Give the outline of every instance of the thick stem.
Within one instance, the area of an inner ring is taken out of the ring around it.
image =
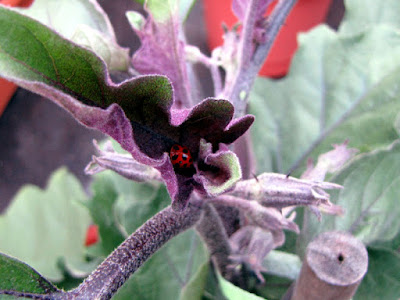
[[[202,211],[200,205],[196,204],[189,204],[185,211],[180,213],[172,210],[171,205],[151,218],[129,237],[113,252],[99,266],[79,287],[69,292],[55,295],[55,299],[110,299],[128,278],[153,254],[170,239],[191,227],[199,220]]]

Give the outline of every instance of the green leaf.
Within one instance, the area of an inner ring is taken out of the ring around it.
[[[350,140],[349,147],[358,148],[364,152],[390,144],[398,137],[393,125],[397,113],[400,109],[398,77],[400,73],[400,33],[396,30],[382,25],[376,27],[365,33],[354,36],[342,36],[323,26],[318,27],[310,32],[299,37],[300,46],[293,60],[289,75],[279,82],[261,78],[256,81],[250,104],[251,111],[258,117],[253,127],[253,140],[257,141],[255,149],[258,160],[259,172],[266,171],[288,172],[299,160],[304,161],[312,153],[315,158],[321,153],[329,151],[332,143],[340,144],[346,139]],[[316,151],[312,152],[317,147]]]
[[[184,233],[174,238],[162,248],[158,251],[130,278],[118,292],[113,299],[120,300],[124,299],[135,300],[157,300],[161,299],[166,300],[174,300],[179,299],[181,289],[197,269],[204,264],[207,259],[206,252],[199,238],[193,230],[189,230]],[[188,265],[192,265],[191,271],[187,269]],[[192,264],[188,262],[192,260]]]
[[[126,231],[129,234],[133,232],[143,224],[147,220],[170,204],[170,199],[167,191],[165,187],[158,184],[144,183],[130,183],[129,180],[123,178],[116,183],[120,195],[117,203],[115,209],[116,216],[120,223]]]
[[[27,9],[16,9],[21,13],[37,20],[53,29],[63,36],[71,39],[78,44],[88,48],[94,52],[105,61],[110,70],[127,71],[129,64],[129,53],[128,49],[121,48],[117,43],[114,31],[110,21],[101,7],[96,1],[82,0],[37,0]]]
[[[78,26],[83,24],[88,26],[95,30],[101,32],[115,41],[115,34],[110,21],[101,7],[96,1],[84,0],[35,0],[29,9],[17,9],[17,11],[32,18],[33,18],[50,27],[62,35],[67,38],[71,38]]]
[[[379,150],[366,154],[361,155],[332,179],[336,182],[343,185],[343,189],[339,192],[332,192],[332,202],[343,207],[345,211],[345,215],[338,217],[324,217],[322,223],[317,221],[315,217],[306,214],[307,222],[307,226],[302,233],[301,240],[301,247],[303,251],[307,244],[320,232],[331,230],[342,230],[350,232],[366,244],[388,242],[395,238],[400,232],[400,207],[397,202],[400,197],[400,191],[398,187],[400,186],[400,141],[397,141],[387,149]]]
[[[118,198],[118,192],[110,179],[109,172],[97,174],[91,187],[93,192],[92,198],[85,203],[95,224],[99,225],[99,234],[100,240],[97,244],[90,248],[90,253],[105,256],[112,252],[119,244],[123,242],[125,238],[118,226],[115,216],[114,210],[115,204]],[[114,176],[118,176],[115,173]]]
[[[87,48],[92,51],[98,55],[103,59],[107,66],[109,70],[126,71],[128,70],[130,60],[129,53],[129,49],[120,47],[116,42],[102,33],[85,25],[81,25],[77,27],[77,28],[71,39],[78,44]]]
[[[93,191],[93,197],[87,202],[87,206],[94,221],[99,227],[100,243],[90,248],[90,254],[98,256],[106,256],[112,251],[124,240],[126,236],[132,233],[146,221],[158,212],[170,204],[170,199],[167,191],[164,186],[157,183],[140,183],[129,180],[111,171],[105,171],[95,176],[91,187]]]
[[[226,298],[230,300],[260,300],[265,299],[244,290],[238,287],[226,280],[220,275],[218,273],[218,280],[221,289]]]
[[[346,214],[339,218],[335,218],[335,228],[339,230],[349,230],[366,244],[379,241],[388,241],[393,239],[396,235],[400,233],[400,207],[396,203],[400,196],[400,140],[387,149],[374,152],[361,156],[348,167],[336,176],[335,181],[345,187],[339,193],[336,204],[340,205],[345,209]]]
[[[196,273],[195,273],[191,279],[184,287],[181,291],[180,295],[179,300],[201,300],[204,293],[205,288],[209,271],[210,264],[209,262],[205,262],[202,266],[200,266]]]
[[[285,278],[266,274],[264,275],[265,283],[264,285],[258,285],[255,287],[257,294],[269,300],[281,300],[293,282],[293,281],[287,278]]]
[[[273,250],[267,255],[263,261],[262,266],[267,270],[267,274],[273,275],[286,278],[293,280],[297,279],[298,275],[299,275],[302,263],[300,259],[297,255],[276,250]]]
[[[37,272],[29,266],[22,262],[16,259],[0,253],[0,295],[2,290],[11,290],[21,292],[43,294],[56,292],[59,290],[57,288],[44,278]]]
[[[339,30],[343,34],[357,34],[369,29],[379,24],[387,24],[399,28],[400,26],[400,19],[398,18],[400,11],[400,2],[396,0],[377,1],[373,0],[346,0],[346,13]]]
[[[102,235],[102,228],[108,228],[104,233],[103,243],[108,239],[111,239],[107,247],[107,254],[113,250],[121,241],[122,236],[131,234],[151,217],[166,207],[170,204],[170,199],[166,187],[157,182],[140,183],[132,181],[121,176],[111,171],[105,171],[94,176],[92,187],[94,194],[93,198],[87,204],[96,224],[100,225],[100,235]],[[116,151],[120,153],[125,153],[117,142],[113,142],[113,146]],[[117,236],[113,243],[112,236]]]
[[[71,96],[90,106],[97,106],[104,108],[116,102],[121,106],[130,120],[137,120],[142,115],[136,109],[136,105],[141,105],[143,101],[138,101],[145,97],[149,105],[167,106],[172,100],[172,92],[170,84],[167,78],[159,76],[153,76],[141,77],[118,88],[107,81],[103,62],[93,53],[74,44],[64,39],[46,27],[34,21],[4,7],[0,7],[0,75],[15,81],[33,91],[50,96],[44,86],[37,86],[38,82],[62,91],[62,92]],[[58,94],[56,98],[53,90],[53,99],[63,106],[69,106]],[[29,51],[25,48],[28,43]]]
[[[87,272],[84,254],[84,243],[87,228],[91,222],[88,212],[81,202],[86,197],[78,180],[64,169],[60,169],[52,175],[45,190],[29,185],[22,188],[0,219],[0,251],[13,256],[29,264],[47,278],[54,281],[59,281],[63,279],[63,274],[57,265],[61,258],[70,272],[82,275]]]
[[[317,154],[324,151],[331,145],[349,137],[351,146],[357,148],[363,152],[367,152],[390,144],[400,136],[395,127],[395,123],[400,107],[400,103],[399,99],[400,89],[398,85],[398,79],[400,75],[400,67],[390,73],[378,84],[363,97],[357,107],[347,115],[346,119],[331,132],[313,153]]]
[[[400,256],[397,252],[379,249],[368,249],[369,262],[368,271],[352,300],[374,300],[378,299],[393,300],[398,300],[400,296]]]

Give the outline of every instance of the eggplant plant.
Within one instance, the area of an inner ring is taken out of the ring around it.
[[[233,299],[279,299],[298,275],[307,244],[320,233],[331,230],[349,231],[367,246],[370,254],[370,268],[354,299],[398,299],[400,291],[378,277],[383,270],[399,288],[400,206],[396,203],[400,198],[399,89],[400,63],[399,4],[394,0],[383,2],[346,0],[346,16],[337,32],[323,25],[299,37],[299,49],[285,78],[277,80],[256,77],[296,0],[279,0],[270,14],[266,15],[271,0],[232,0],[232,8],[239,24],[225,31],[223,44],[207,55],[186,41],[183,26],[194,0],[148,0],[143,3],[146,15],[131,11],[125,13],[142,46],[132,54],[117,44],[113,26],[96,0],[55,1],[36,0],[29,9],[13,9],[0,5],[0,75],[26,89],[48,98],[67,111],[80,123],[108,135],[108,142],[94,142],[97,153],[84,171],[93,176],[92,192],[87,196],[73,176],[63,169],[55,173],[45,191],[29,187],[19,193],[0,221],[0,283],[0,294],[4,296],[39,299]],[[208,68],[213,88],[203,100],[193,64],[201,64]],[[82,238],[91,222],[98,226],[99,241],[93,246],[85,247]]]

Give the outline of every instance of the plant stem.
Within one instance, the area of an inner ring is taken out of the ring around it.
[[[248,34],[252,34],[252,30],[246,28],[250,26],[254,26],[256,13],[247,12],[245,21],[243,25],[243,33],[241,46],[240,50],[246,53],[241,53],[240,54],[240,65],[231,83],[227,85],[227,88],[224,93],[224,97],[231,100],[235,107],[235,116],[238,117],[242,116],[246,113],[248,96],[253,85],[255,79],[274,42],[277,35],[287,16],[296,2],[296,0],[280,0],[268,20],[265,30],[266,42],[258,45],[249,61],[245,61],[248,56],[247,52],[251,51],[252,47],[249,41],[252,42],[252,36],[250,40]],[[249,10],[256,10],[258,1],[253,0],[249,6]]]
[[[199,203],[191,203],[184,211],[179,213],[172,210],[171,205],[151,218],[129,237],[100,264],[98,268],[79,286],[75,289],[71,291],[55,295],[55,299],[110,299],[130,276],[153,254],[170,239],[191,227],[199,220],[202,211]]]

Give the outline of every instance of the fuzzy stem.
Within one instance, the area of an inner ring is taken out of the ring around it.
[[[253,31],[246,28],[250,26],[254,26],[256,14],[252,13],[249,11],[246,14],[246,18],[243,27],[244,36],[242,37],[243,41],[241,51],[244,51],[245,53],[240,53],[240,65],[236,74],[231,83],[227,87],[224,96],[232,101],[235,107],[235,116],[238,117],[243,116],[246,112],[248,96],[258,73],[271,48],[276,37],[287,16],[296,2],[296,0],[280,0],[268,20],[265,30],[265,35],[268,39],[265,43],[258,45],[252,57],[249,62],[243,61],[248,57],[247,52],[251,51],[251,44],[248,44],[249,35]],[[249,6],[249,10],[255,10],[258,8],[258,1],[252,1]]]
[[[172,210],[171,205],[151,218],[129,237],[99,265],[97,269],[79,286],[75,289],[71,291],[55,295],[55,299],[110,299],[130,276],[153,254],[170,239],[191,227],[199,220],[202,211],[200,205],[196,204],[189,204],[185,211],[181,212],[176,212]]]

